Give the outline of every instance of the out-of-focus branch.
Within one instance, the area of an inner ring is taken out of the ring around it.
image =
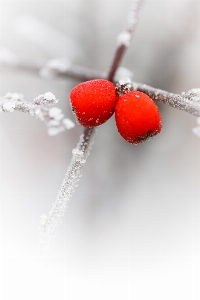
[[[118,46],[114,56],[114,58],[109,71],[107,79],[113,82],[114,76],[118,67],[119,66],[125,51],[130,45],[133,33],[136,27],[137,23],[139,10],[143,1],[142,0],[138,0],[133,2],[128,18],[127,24],[125,30],[121,32],[118,36],[117,41]]]
[[[58,101],[52,93],[48,92],[47,93],[40,95],[33,100],[33,102],[28,102],[24,101],[23,95],[15,93],[8,93],[3,97],[0,98],[0,112],[13,112],[14,110],[30,114],[30,115],[35,117],[44,122],[48,128],[49,135],[55,135],[67,129],[70,129],[74,127],[74,123],[69,119],[64,117],[60,108],[55,107],[48,108],[43,105],[55,105]]]
[[[39,73],[41,77],[49,79],[57,77],[65,78],[68,77],[82,81],[85,81],[98,78],[104,78],[106,77],[106,73],[81,66],[72,64],[69,60],[65,59],[52,59],[45,64],[44,67],[40,68]]]
[[[17,56],[14,52],[9,49],[5,48],[0,48],[0,64],[1,66],[13,69],[14,68],[20,70],[26,71],[31,73],[39,75],[43,78],[50,79],[57,78],[62,78],[66,79],[67,77],[78,80],[83,81],[99,78],[106,78],[107,74],[103,72],[97,70],[93,70],[89,68],[83,66],[72,64],[68,59],[62,58],[58,58],[52,59],[46,62],[41,62],[30,59],[21,58]]]
[[[66,80],[66,78],[70,78],[75,79],[79,81],[85,81],[100,78],[107,78],[107,73],[98,70],[94,70],[83,66],[72,64],[68,59],[64,58],[55,58],[43,63],[30,59],[20,58],[13,52],[9,49],[5,48],[0,48],[0,65],[9,69],[13,70],[13,68],[20,70],[29,72],[33,74],[39,75],[43,78],[47,79],[62,78]],[[115,74],[115,80],[119,80],[122,77],[127,77],[132,78],[133,74],[131,71],[123,67],[119,67]]]

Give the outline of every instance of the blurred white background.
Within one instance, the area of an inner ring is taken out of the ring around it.
[[[163,120],[163,128],[162,133],[149,142],[136,146],[127,143],[118,135],[113,117],[99,128],[91,154],[85,166],[82,179],[69,205],[62,224],[47,256],[43,257],[36,254],[40,216],[49,211],[54,201],[71,158],[71,151],[78,141],[82,128],[78,125],[72,130],[53,137],[48,136],[44,124],[28,115],[16,112],[0,115],[0,180],[1,202],[1,300],[21,299],[100,300],[100,299],[173,300],[200,299],[200,257],[200,139],[193,135],[191,129],[196,126],[196,118],[185,113],[163,105],[159,105]],[[119,0],[7,1],[0,1],[0,47],[7,47],[14,51],[21,57],[33,61],[45,62],[53,57],[65,57],[77,64],[105,71],[109,68],[115,50],[117,34],[124,28],[131,0]],[[200,86],[200,1],[188,0],[175,1],[165,0],[160,1],[146,0],[141,12],[138,25],[131,46],[121,64],[133,71],[135,80],[176,93]],[[50,80],[41,78],[32,72],[0,67],[0,95],[10,92],[22,92],[28,102],[40,94],[50,91],[60,99],[59,105],[67,117],[73,118],[68,100],[71,88],[79,82],[70,78]],[[27,16],[35,18],[52,27],[52,33],[47,37],[40,29],[37,33],[24,21]]]

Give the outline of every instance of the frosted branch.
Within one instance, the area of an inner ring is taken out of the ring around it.
[[[78,182],[80,179],[83,168],[92,147],[95,130],[94,128],[86,128],[82,136],[81,134],[80,140],[76,148],[72,150],[72,159],[68,168],[56,200],[51,209],[48,215],[42,215],[40,225],[40,235],[41,241],[40,246],[42,246],[42,251],[49,247],[49,244],[54,236],[56,232],[58,226],[61,222],[65,212],[68,202],[72,196],[74,192]]]
[[[200,116],[200,89],[192,89],[187,92],[187,93],[183,92],[181,95],[177,94],[170,93],[166,91],[154,88],[144,84],[133,82],[132,84],[134,89],[145,93],[151,98],[155,101],[163,103],[172,107],[186,112],[195,116]]]
[[[48,128],[49,135],[55,135],[67,129],[70,129],[74,127],[74,123],[69,119],[64,117],[60,108],[54,107],[48,108],[42,106],[47,105],[55,105],[58,101],[52,93],[48,92],[40,95],[33,100],[33,102],[28,102],[24,101],[24,98],[22,94],[14,93],[8,93],[3,97],[0,98],[0,112],[13,112],[14,110],[30,114],[30,115],[35,117],[44,122]]]
[[[55,58],[43,63],[37,61],[33,61],[30,57],[30,59],[20,58],[13,52],[9,49],[5,48],[0,48],[0,65],[11,68],[16,68],[40,75],[43,78],[49,79],[60,78],[64,78],[68,77],[82,81],[85,81],[98,78],[106,78],[107,76],[106,72],[102,72],[97,70],[95,70],[82,66],[76,65],[71,63],[71,61],[65,58]],[[127,70],[127,72],[131,72]]]
[[[98,78],[105,78],[107,73],[94,70],[81,66],[72,64],[69,60],[62,58],[57,58],[49,61],[42,67],[39,71],[40,76],[44,78],[51,79],[57,77],[70,77],[78,80],[85,81]]]

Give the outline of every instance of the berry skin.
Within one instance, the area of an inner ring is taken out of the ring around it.
[[[113,114],[115,109],[115,105],[118,98],[118,95],[116,91],[115,87],[113,83],[107,80],[101,79],[96,79],[94,80],[87,81],[79,84],[73,88],[70,94],[70,101],[72,109],[76,117],[78,122],[83,126],[91,127],[100,125],[107,121]]]
[[[149,139],[160,132],[162,128],[161,117],[158,109],[153,100],[147,95],[141,92],[137,91],[132,91],[119,97],[115,109],[115,113],[116,125],[121,136],[128,142],[134,144],[138,144],[143,142]]]

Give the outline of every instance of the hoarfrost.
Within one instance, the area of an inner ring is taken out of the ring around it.
[[[66,129],[69,129],[67,130],[74,128],[75,125],[70,119],[66,118],[65,119],[64,118],[62,122]]]
[[[15,107],[15,102],[11,101],[7,101],[9,102],[5,102],[3,105],[3,110],[9,112],[13,112]]]
[[[47,92],[47,93],[39,95],[39,96],[34,99],[33,103],[37,105],[52,105],[58,103],[59,100],[57,99],[56,98],[54,94],[50,92]]]
[[[126,47],[129,47],[131,40],[132,35],[131,34],[130,32],[125,31],[121,33],[120,33],[117,38],[117,44],[118,46],[123,45]]]
[[[50,136],[54,136],[58,134],[63,131],[64,131],[64,128],[62,127],[51,127],[53,128],[48,128],[48,133]]]
[[[127,78],[128,78],[132,79],[134,74],[133,73],[133,72],[128,69],[124,67],[119,67],[115,75],[115,80],[118,81],[123,80],[127,80]]]
[[[200,126],[198,127],[192,128],[192,132],[198,137],[200,138]]]
[[[40,69],[40,76],[44,78],[51,78],[49,79],[56,77],[60,72],[61,74],[67,72],[71,66],[71,61],[65,58],[54,58],[56,59],[49,60],[44,67]]]
[[[58,116],[59,114],[60,116],[61,110],[61,109],[57,107],[53,107],[49,109],[49,116],[50,118],[54,118]]]

